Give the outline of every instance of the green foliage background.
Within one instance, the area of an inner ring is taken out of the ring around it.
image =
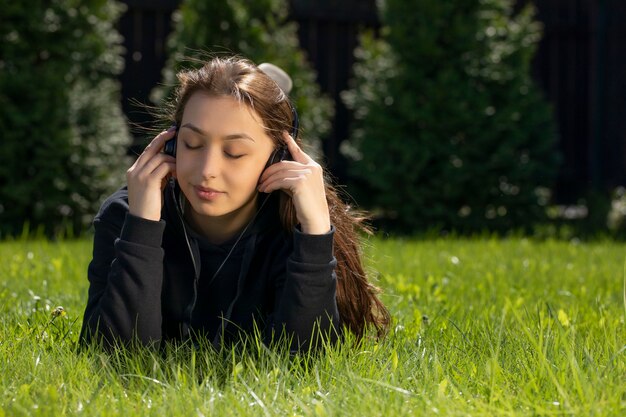
[[[543,220],[559,160],[551,111],[530,78],[530,63],[541,33],[532,7],[527,6],[514,16],[510,0],[389,0],[382,2],[381,17],[384,26],[380,39],[370,33],[364,34],[356,54],[355,76],[351,90],[344,94],[345,103],[354,111],[355,121],[351,139],[344,144],[344,152],[353,162],[350,168],[355,180],[351,188],[358,202],[377,211],[385,228],[406,233],[431,229],[453,229],[465,232],[526,227]]]
[[[70,228],[78,233],[90,222],[103,196],[119,185],[128,162],[125,155],[130,139],[121,109],[118,83],[115,78],[123,68],[121,38],[113,26],[122,9],[120,3],[103,0],[72,0],[19,2],[0,0],[0,129],[2,136],[0,158],[0,237],[20,233],[26,223],[51,235]]]

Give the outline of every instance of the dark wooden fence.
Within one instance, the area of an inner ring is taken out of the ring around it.
[[[165,63],[166,57],[165,45],[167,37],[171,30],[171,15],[179,3],[179,0],[125,0],[127,9],[118,22],[118,29],[124,38],[125,53],[125,68],[120,77],[122,87],[123,111],[132,123],[147,126],[152,119],[146,111],[146,109],[131,102],[136,101],[150,105],[149,96],[151,91],[161,80],[161,71]],[[137,136],[137,142],[142,142],[140,129],[132,129]]]
[[[626,2],[622,0],[546,0],[536,1],[539,19],[544,25],[544,35],[534,61],[534,77],[554,106],[560,133],[560,148],[565,160],[560,172],[559,193],[562,200],[571,201],[579,195],[581,189],[590,188],[605,191],[619,184],[626,184],[626,119],[623,114],[626,109],[626,58],[625,54],[626,28]]]
[[[335,118],[331,135],[324,143],[323,149],[329,168],[342,184],[347,175],[346,168],[346,161],[339,151],[340,142],[349,136],[350,114],[341,100],[340,93],[348,88],[348,81],[352,74],[351,70],[354,62],[354,50],[358,44],[359,32],[367,28],[377,28],[379,24],[374,0],[291,0],[291,18],[298,22],[300,44],[307,54],[318,74],[318,82],[322,90],[335,100]]]
[[[622,114],[626,109],[626,56],[623,52],[626,41],[626,0],[542,0],[536,1],[539,20],[544,23],[544,36],[539,46],[533,69],[533,76],[554,107],[559,129],[559,146],[564,158],[556,194],[562,202],[573,202],[589,189],[605,191],[617,185],[626,184],[626,117]],[[301,44],[318,74],[318,80],[323,90],[335,99],[337,108],[332,133],[323,146],[329,167],[341,182],[345,177],[345,162],[338,150],[341,141],[348,136],[349,114],[340,100],[340,92],[347,88],[359,31],[365,28],[375,28],[379,25],[373,0],[290,0],[290,17],[299,23],[299,36]],[[149,122],[149,116],[128,102],[131,98],[148,103],[149,90],[161,80],[161,69],[165,61],[164,44],[171,27],[171,13],[178,6],[179,0],[127,0],[128,9],[119,22],[127,50],[125,71],[121,77],[125,111],[130,120],[140,124]]]

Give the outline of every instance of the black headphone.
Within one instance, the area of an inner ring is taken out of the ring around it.
[[[288,160],[293,159],[289,153],[288,148],[285,144],[281,142],[281,145],[273,152],[268,161],[266,165],[265,169],[273,164],[284,160]],[[296,140],[299,130],[299,121],[298,114],[294,106],[291,104],[292,116],[293,120],[291,136]]]
[[[291,159],[287,146],[283,143],[282,143],[271,155],[265,168],[266,168],[273,164],[287,159]],[[173,125],[176,129],[175,137],[165,142],[163,153],[175,157],[176,153],[178,131],[179,127],[177,125]],[[299,130],[299,119],[298,114],[294,106],[290,104],[293,120],[291,135],[296,140]]]

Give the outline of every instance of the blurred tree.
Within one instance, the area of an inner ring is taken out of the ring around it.
[[[130,139],[121,109],[119,87],[114,77],[122,71],[121,40],[113,25],[122,8],[117,2],[101,0],[71,0],[19,2],[0,0],[0,108],[0,128],[3,132],[0,158],[0,236],[20,234],[26,224],[52,235],[68,229],[78,233],[90,222],[104,195],[120,184],[127,164],[125,155]]]
[[[332,100],[321,93],[316,81],[316,75],[299,46],[296,23],[287,22],[287,6],[285,0],[218,0],[214,1],[194,0],[183,0],[179,9],[173,15],[174,29],[168,40],[169,58],[163,72],[163,85],[153,90],[152,99],[153,103],[159,103],[170,95],[176,82],[175,74],[181,69],[199,65],[193,62],[193,58],[205,58],[209,55],[237,54],[250,59],[257,64],[264,62],[270,62],[284,69],[293,79],[293,89],[290,95],[299,113],[302,137],[319,152],[320,141],[330,129],[330,123],[334,110]]]
[[[384,227],[407,233],[435,228],[469,232],[483,229],[500,230],[523,227],[545,218],[545,207],[549,198],[559,159],[556,149],[556,132],[551,110],[530,79],[530,63],[540,36],[540,25],[534,21],[534,9],[529,5],[513,16],[511,0],[388,0],[381,3],[382,36],[378,40],[370,33],[365,33],[355,54],[357,61],[350,91],[344,92],[344,101],[354,112],[355,119],[351,139],[344,143],[343,151],[353,162],[350,168],[355,180],[350,189],[359,203],[377,212]]]

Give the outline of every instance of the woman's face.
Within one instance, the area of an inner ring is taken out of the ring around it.
[[[273,140],[266,134],[260,118],[252,109],[230,97],[212,97],[200,92],[195,92],[186,104],[178,134],[176,157],[176,174],[179,185],[189,202],[196,218],[206,216],[212,217],[233,214],[240,209],[254,204],[257,191],[258,180],[274,148]]]

